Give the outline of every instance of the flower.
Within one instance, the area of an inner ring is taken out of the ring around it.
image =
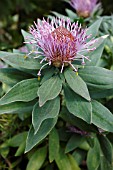
[[[80,17],[84,17],[85,18],[89,17],[94,10],[94,9],[98,8],[96,9],[100,8],[101,4],[96,2],[98,2],[98,0],[72,0],[69,2],[72,7],[77,11],[77,13]]]
[[[35,58],[38,58],[44,56],[40,63],[44,61],[46,62],[41,68],[38,73],[39,77],[41,75],[41,71],[44,66],[48,65],[52,65],[56,67],[61,68],[61,74],[62,72],[64,67],[69,65],[76,71],[78,70],[73,66],[72,62],[75,60],[80,60],[82,64],[85,64],[85,59],[88,60],[90,59],[88,57],[84,55],[84,52],[89,52],[95,49],[95,47],[93,47],[93,45],[95,41],[96,40],[92,39],[88,42],[88,38],[92,35],[87,35],[87,29],[82,29],[81,25],[78,25],[78,21],[77,23],[71,23],[70,19],[68,17],[66,20],[59,18],[54,18],[50,21],[48,18],[47,22],[44,18],[42,21],[38,19],[36,24],[34,21],[34,27],[33,24],[30,28],[30,32],[32,36],[26,37],[27,41],[25,42],[31,44],[33,49],[28,55],[30,55],[33,51],[36,55]],[[39,48],[40,49],[42,50],[40,52]]]

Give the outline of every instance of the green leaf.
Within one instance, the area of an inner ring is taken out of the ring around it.
[[[21,28],[21,32],[25,40],[27,39],[25,38],[32,37],[33,38],[32,34],[29,33],[22,29]]]
[[[75,115],[70,114],[70,113],[65,107],[61,110],[60,117],[70,124],[75,126],[84,131],[97,133],[98,131],[96,127],[96,125],[95,127],[92,123],[91,125],[87,123],[81,119],[77,117],[73,116]]]
[[[81,135],[75,134],[72,136],[71,137],[67,143],[65,150],[65,153],[67,153],[75,149],[82,143],[83,139],[83,137]]]
[[[57,124],[58,127],[60,127],[58,130],[60,142],[61,141],[67,142],[67,139],[68,141],[71,136],[71,133],[67,133],[67,127],[62,127],[63,123],[63,121],[59,120]]]
[[[84,139],[80,145],[79,148],[83,150],[87,151],[91,148],[90,147],[88,143],[85,138]]]
[[[113,84],[101,85],[89,83],[86,83],[88,87],[90,93],[91,89],[92,91],[99,90],[104,91],[102,90],[112,89],[113,88]]]
[[[26,74],[23,72],[13,68],[3,68],[1,69],[0,70],[0,81],[5,83],[11,86],[15,85],[15,84],[24,79],[30,78],[30,75]]]
[[[113,88],[111,89],[90,89],[92,90],[89,89],[91,97],[91,98],[96,99],[100,98],[98,99],[104,98],[109,96],[113,96]]]
[[[36,79],[38,78],[34,78],[30,79],[24,80],[18,83],[11,88],[0,100],[0,105],[2,105],[18,101],[23,101],[27,102],[32,100],[36,98],[37,96],[37,92],[39,84],[38,80]]]
[[[38,131],[35,135],[34,133],[35,133],[33,126],[31,126],[30,130],[29,130],[27,139],[26,143],[26,147],[25,152],[27,152],[33,148],[34,146],[38,144],[48,135],[55,125],[57,121],[57,117],[52,119],[47,119],[43,122]]]
[[[91,104],[92,102],[92,123],[98,127],[101,128],[106,131],[113,132],[113,116],[111,112],[105,107],[103,105],[96,101],[92,100]]]
[[[103,36],[102,36],[98,38],[95,39],[94,41],[95,41],[91,47],[89,47],[89,49],[96,48],[94,47],[98,48],[105,40],[108,36],[109,35],[105,35]],[[88,53],[87,52],[87,54],[88,54]]]
[[[66,16],[54,11],[50,12],[55,15],[55,16],[59,18],[60,16],[60,18],[64,18],[66,21],[67,17],[68,16]]]
[[[81,78],[80,76],[77,76],[75,72],[71,70],[67,70],[64,72],[66,80],[68,84],[73,91],[78,94],[84,98],[89,101],[91,100],[90,97],[86,84]]]
[[[82,164],[83,161],[86,157],[86,151],[82,150],[77,148],[73,153],[72,155],[78,164],[78,165]]]
[[[59,151],[59,136],[57,130],[55,128],[50,132],[49,137],[49,159],[50,163],[54,161],[52,160],[55,160],[55,158]]]
[[[6,144],[4,142],[0,147],[0,154],[3,158],[7,158],[8,155],[10,151],[10,148],[4,145]]]
[[[101,156],[101,170],[113,170],[113,165],[110,165],[108,161],[106,160],[104,156]]]
[[[35,103],[36,103],[36,100],[29,102],[14,102],[9,104],[3,105],[0,106],[0,114],[3,114],[6,113],[4,114],[9,113],[26,113],[24,112],[28,113],[26,112],[31,112]]]
[[[49,68],[43,70],[43,72],[44,76],[43,76],[41,81],[40,84],[42,84],[47,80],[51,78],[55,73],[55,67],[50,67],[52,68],[47,69]]]
[[[67,109],[69,110],[69,112],[73,114],[73,115],[78,117],[84,120],[88,123],[92,123],[91,122],[92,108],[91,103],[87,101],[83,98],[80,96],[79,96],[76,94],[69,88],[65,86],[64,88],[64,92],[65,96]]]
[[[21,145],[21,143],[25,142],[27,136],[27,132],[23,132],[21,133],[20,133],[14,136],[10,139],[7,141],[7,145],[11,147],[17,147]]]
[[[68,157],[71,165],[71,169],[74,170],[81,170],[73,156],[70,154],[68,154]]]
[[[99,87],[97,88],[102,88],[104,89],[108,87],[109,88],[111,84],[111,89],[113,86],[113,71],[108,70],[104,68],[93,66],[86,66],[84,69],[80,69],[79,72],[79,74],[86,83],[90,86],[95,87],[96,84],[96,88]],[[101,86],[102,85],[104,86]]]
[[[15,154],[15,156],[21,156],[24,152],[26,144],[26,141],[25,141],[21,143]]]
[[[44,105],[41,107],[39,107],[39,103],[36,103],[36,105],[34,107],[32,115],[32,123],[34,127],[35,131],[35,135],[36,134],[40,127],[43,121],[49,118],[55,118],[57,115],[58,117],[58,115],[60,108],[60,98],[58,97],[54,99],[50,101],[49,101]]]
[[[60,170],[72,170],[71,165],[71,164],[68,157],[64,152],[62,148],[60,148],[59,151],[60,152],[56,155],[55,160],[56,163],[59,169]]]
[[[25,43],[27,41],[29,40],[25,40],[29,37],[29,38],[33,38],[32,34],[29,33],[22,29],[21,32],[24,38]],[[32,45],[30,44],[26,44],[27,47],[30,52],[32,49]]]
[[[53,76],[55,77],[52,77],[48,80],[43,83],[40,87],[38,91],[39,101],[39,105],[40,107],[43,106],[46,101],[51,100],[57,97],[59,94],[62,88],[62,83],[61,79],[57,76]]]
[[[97,36],[100,25],[102,21],[102,18],[99,19],[90,26],[87,31],[87,35],[90,35],[91,33],[91,35],[90,39]]]
[[[110,142],[107,138],[107,137],[102,135],[98,135],[98,137],[102,151],[105,157],[110,164],[112,164],[112,155],[113,157],[112,150],[113,150],[112,146]]]
[[[40,69],[41,65],[42,66],[39,61],[38,59],[30,58],[26,58],[25,60],[24,56],[25,58],[25,55],[17,53],[16,55],[16,53],[6,52],[0,51],[0,58],[7,63],[11,65],[13,65],[13,64],[19,67],[27,69],[31,69],[36,70]]]
[[[95,51],[94,49],[94,51],[89,53],[88,55],[91,61],[90,63],[87,59],[86,64],[88,66],[93,66],[97,65],[102,55],[104,47],[105,41],[105,39],[102,44],[98,47],[97,47]]]
[[[70,19],[71,18],[73,20],[77,18],[78,17],[76,13],[69,9],[65,9],[66,12]]]
[[[100,148],[98,140],[95,138],[94,141],[94,147],[89,150],[87,157],[87,162],[88,170],[95,170],[99,167],[100,161]]]
[[[26,170],[39,170],[42,166],[46,158],[47,154],[47,147],[43,147],[41,148],[40,148],[36,151],[35,151],[31,157],[29,162],[28,162]]]

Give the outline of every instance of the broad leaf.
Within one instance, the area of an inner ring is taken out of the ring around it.
[[[104,42],[97,48],[95,48],[97,49],[92,52],[88,54],[86,55],[88,55],[90,60],[91,60],[91,62],[87,60],[86,63],[87,66],[94,66],[98,64],[103,52],[105,41],[104,39]]]
[[[9,104],[1,105],[0,108],[0,114],[5,114],[3,113],[7,114],[6,113],[8,114],[9,113],[13,114],[11,113],[23,113],[32,112],[33,107],[36,102],[36,100],[29,102],[14,102]]]
[[[62,88],[62,83],[61,79],[57,76],[55,76],[51,78],[43,83],[40,87],[38,91],[39,101],[39,105],[40,107],[43,106],[46,101],[51,100],[57,97],[59,94]]]
[[[76,127],[77,127],[82,130],[88,132],[92,132],[97,133],[98,131],[96,127],[97,126],[91,125],[87,123],[81,119],[71,114],[70,113],[66,108],[64,108],[61,110],[60,117],[70,124]]]
[[[99,167],[100,161],[100,148],[98,140],[95,138],[94,145],[94,147],[89,150],[87,157],[87,162],[88,170],[95,170]]]
[[[86,139],[84,138],[82,142],[79,147],[81,149],[87,151],[89,151],[90,147],[90,146]]]
[[[103,155],[101,157],[101,163],[100,170],[113,170],[113,165],[109,164],[109,163]]]
[[[101,148],[104,155],[107,160],[111,165],[112,163],[112,155],[113,157],[112,150],[113,150],[112,146],[110,142],[107,138],[108,137],[106,137],[102,135],[98,135],[98,140],[99,138]]]
[[[83,137],[81,135],[75,134],[72,136],[71,137],[67,143],[65,150],[65,153],[67,153],[75,149],[82,143],[83,139]]]
[[[64,88],[64,92],[66,100],[66,104],[67,108],[71,114],[72,113],[75,117],[76,116],[84,120],[88,123],[92,123],[91,122],[92,108],[91,103],[80,96],[79,96],[76,94],[69,88],[65,86]]]
[[[110,96],[113,96],[113,88],[111,89],[91,89],[89,88],[90,93],[91,97],[91,98],[96,99],[100,98],[98,99],[103,98]]]
[[[19,82],[20,81],[24,79],[26,79],[30,78],[30,75],[28,74],[26,74],[23,72],[13,68],[4,68],[0,69],[0,81],[12,86]]]
[[[98,127],[101,128],[106,131],[113,132],[113,116],[111,112],[105,107],[103,105],[96,101],[92,100],[91,104],[92,102],[92,123]]]
[[[24,30],[21,30],[22,35],[23,35],[25,43],[27,41],[29,41],[26,39],[33,38],[32,34],[29,33]],[[33,50],[32,49],[32,45],[27,43],[26,45],[29,51]]]
[[[78,17],[76,13],[69,9],[65,9],[66,12],[70,19],[73,20],[77,18]]]
[[[21,143],[23,143],[26,139],[27,136],[27,132],[23,132],[21,133],[20,133],[14,136],[7,141],[7,145],[11,147],[16,147],[21,145]]]
[[[60,152],[56,155],[55,160],[56,163],[59,169],[60,170],[72,170],[71,165],[71,164],[68,157],[64,152],[62,148],[60,148],[59,151]],[[74,170],[74,169],[73,168],[73,170]]]
[[[25,152],[27,152],[32,149],[35,145],[39,144],[49,133],[53,128],[55,125],[57,121],[57,117],[52,119],[47,119],[43,122],[38,131],[35,135],[34,133],[35,133],[33,126],[31,126],[30,130],[29,130],[27,139]]]
[[[56,17],[61,18],[65,18],[63,19],[67,20],[67,16],[66,16],[54,11],[50,12],[56,16]]]
[[[20,144],[18,149],[17,150],[15,154],[15,156],[22,156],[20,155],[24,154],[24,152],[26,144],[26,140],[24,141]]]
[[[39,170],[42,166],[46,158],[47,154],[47,147],[43,147],[41,148],[40,148],[33,153],[27,165],[27,166],[26,170]]]
[[[103,91],[102,90],[112,89],[113,88],[113,84],[102,85],[89,83],[86,83],[90,92],[92,89],[92,91],[99,90]]]
[[[102,87],[105,88],[103,87],[107,85],[111,85],[112,88],[113,86],[113,71],[108,70],[104,68],[93,66],[87,66],[83,69],[80,69],[79,72],[79,74],[86,83],[90,83],[88,84],[93,86],[98,85],[97,87],[99,88],[99,87],[101,88],[100,84],[101,85],[103,85]]]
[[[55,118],[57,115],[58,117],[58,115],[60,108],[60,98],[58,97],[54,99],[50,101],[49,101],[44,105],[41,107],[39,107],[39,103],[36,103],[36,105],[34,107],[32,115],[32,123],[34,127],[35,131],[35,135],[36,134],[40,127],[42,123],[45,119],[51,118]]]
[[[18,101],[23,101],[27,102],[32,100],[36,98],[37,96],[37,92],[39,84],[38,80],[36,79],[38,78],[34,78],[30,79],[24,80],[18,83],[11,88],[0,100],[0,105],[2,105]]]
[[[0,58],[7,63],[11,65],[13,65],[13,64],[19,67],[27,69],[31,69],[36,70],[40,69],[41,65],[38,59],[30,58],[29,57],[25,59],[25,55],[17,53],[16,55],[16,53],[6,52],[0,51]]]
[[[65,74],[65,77],[68,84],[73,91],[78,94],[84,98],[89,101],[91,100],[90,97],[86,84],[81,78],[80,76],[76,75],[76,73],[75,72],[70,70],[66,70],[64,74]]]
[[[93,45],[90,46],[90,40],[87,44],[89,45],[89,49],[96,48],[98,48],[105,40],[108,36],[109,35],[106,35],[102,36],[93,40],[93,42],[94,40]],[[87,54],[88,56],[88,53],[84,53]]]
[[[57,130],[55,128],[50,132],[49,137],[49,159],[50,163],[54,161],[52,160],[55,160],[55,158],[59,151],[59,136]]]
[[[68,158],[70,162],[71,166],[71,169],[74,170],[81,170],[73,156],[70,154],[68,154]]]
[[[83,161],[86,157],[86,151],[82,150],[77,148],[73,153],[72,155],[78,164],[78,165],[82,164]]]
[[[90,35],[91,33],[91,35],[90,39],[97,36],[100,25],[102,21],[102,18],[99,19],[90,26],[87,31],[87,35]]]
[[[44,76],[43,76],[41,81],[40,84],[42,84],[49,79],[55,74],[55,67],[50,67],[52,68],[47,69],[49,68],[43,70],[43,72]]]

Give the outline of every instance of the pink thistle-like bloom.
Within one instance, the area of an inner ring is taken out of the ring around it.
[[[41,75],[41,71],[44,66],[48,65],[52,65],[56,67],[61,68],[61,74],[62,72],[64,67],[69,65],[76,71],[77,71],[77,67],[76,69],[72,64],[74,60],[80,60],[83,65],[85,64],[85,59],[89,61],[89,57],[84,55],[84,53],[89,52],[95,50],[95,46],[94,48],[93,45],[95,41],[96,40],[92,39],[88,42],[88,38],[92,35],[86,35],[87,29],[82,29],[78,24],[78,22],[76,23],[71,24],[71,22],[69,18],[66,20],[59,18],[54,18],[50,21],[48,18],[47,22],[44,18],[42,21],[38,19],[36,24],[35,22],[34,24],[35,25],[30,27],[30,33],[33,35],[26,38],[28,41],[24,43],[28,43],[32,45],[33,49],[28,55],[29,55],[33,52],[37,55],[33,58],[38,58],[44,56],[40,63],[44,61],[46,61],[46,62],[41,68],[38,73],[39,77]],[[42,50],[40,52],[39,48],[40,49]]]
[[[89,17],[94,10],[94,9],[99,8],[100,8],[100,5],[102,4],[98,3],[97,4],[98,0],[70,0],[70,2],[69,2],[72,7],[77,11],[77,13],[80,17],[84,17],[85,18]]]

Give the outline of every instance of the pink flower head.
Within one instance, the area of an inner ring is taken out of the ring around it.
[[[73,66],[72,62],[75,60],[80,60],[82,64],[85,64],[85,59],[89,60],[89,58],[88,57],[83,54],[85,53],[94,50],[93,43],[94,45],[95,40],[93,39],[88,42],[88,38],[91,36],[86,34],[87,30],[88,29],[82,29],[78,24],[78,22],[76,23],[71,24],[71,23],[70,19],[65,20],[60,18],[53,18],[51,21],[43,19],[42,21],[38,19],[36,24],[35,22],[34,25],[36,26],[31,26],[30,28],[30,32],[33,36],[28,37],[28,42],[25,42],[30,44],[36,49],[32,51],[36,54],[36,57],[34,58],[38,58],[44,56],[40,63],[41,63],[46,60],[46,64],[43,65],[38,73],[39,77],[41,75],[41,71],[44,66],[47,65],[52,65],[56,67],[61,68],[61,72],[62,72],[64,67],[69,65],[76,71],[78,70]],[[41,51],[38,51],[40,47]],[[33,53],[31,51],[29,54]]]
[[[89,17],[95,8],[100,6],[100,3],[97,4],[98,0],[71,0],[70,3],[72,7],[76,10],[78,15],[85,18]]]

